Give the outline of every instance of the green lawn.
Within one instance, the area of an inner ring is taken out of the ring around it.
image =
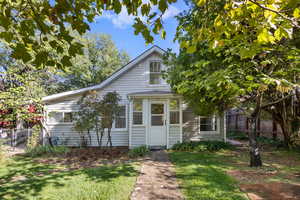
[[[3,165],[0,166],[0,200],[17,199],[24,200],[31,199],[80,200],[122,200],[129,199],[130,194],[134,186],[138,172],[137,170],[138,166],[137,164],[124,164],[112,166],[106,166],[95,168],[76,170],[66,170],[65,168],[53,165],[39,164],[32,161],[32,158],[18,156],[8,161]]]
[[[182,188],[183,192],[187,199],[204,200],[241,200],[246,199],[244,194],[242,194],[238,188],[236,181],[225,173],[224,168],[221,161],[218,160],[217,154],[211,153],[199,153],[177,152],[171,152],[170,155],[171,161],[175,164],[176,170],[176,176]]]
[[[271,183],[275,181],[282,183],[300,184],[300,176],[298,176],[300,169],[300,154],[296,152],[286,151],[272,150],[262,152],[262,158],[264,165],[262,168],[252,168],[248,167],[249,161],[249,154],[247,150],[222,151],[213,153],[207,152],[200,153],[180,152],[171,152],[169,153],[171,160],[174,164],[176,169],[176,175],[183,192],[187,199],[208,200],[236,200],[247,199],[245,193],[241,192],[239,188],[239,184],[258,184]],[[238,172],[242,175],[238,178],[229,175],[231,172]],[[263,196],[265,191],[253,191],[257,194]]]

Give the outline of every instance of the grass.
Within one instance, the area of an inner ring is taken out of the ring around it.
[[[294,175],[300,172],[300,153],[281,150],[267,150],[262,153],[262,158],[264,165],[262,168],[252,168],[248,167],[249,161],[249,154],[247,150],[244,150],[226,150],[212,153],[210,152],[197,153],[183,152],[170,152],[171,161],[175,164],[177,178],[187,199],[208,200],[240,200],[247,199],[245,193],[241,192],[239,188],[239,184],[244,184],[265,183],[275,181],[287,183],[295,183],[300,184],[300,177]],[[238,171],[241,175],[241,177],[236,177],[228,175],[233,171],[234,172]]]
[[[33,199],[62,200],[113,200],[117,199],[123,200],[128,199],[133,188],[138,172],[137,170],[138,166],[137,164],[128,164],[110,165],[87,169],[69,170],[62,166],[35,163],[32,158],[26,157],[16,156],[0,166],[0,199],[7,200],[16,199],[29,200]]]
[[[176,176],[180,183],[182,188],[183,192],[187,199],[208,200],[242,200],[246,199],[244,195],[239,190],[236,181],[225,173],[222,164],[218,159],[217,153],[198,153],[178,152],[174,152],[170,154],[171,161],[175,164],[176,168]]]

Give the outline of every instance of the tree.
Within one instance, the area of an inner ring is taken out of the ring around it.
[[[41,68],[47,66],[52,66],[56,68],[61,69],[71,65],[70,59],[76,55],[82,54],[82,44],[74,40],[70,32],[66,27],[70,26],[80,34],[84,34],[89,28],[89,23],[93,22],[96,17],[100,16],[105,12],[112,12],[119,14],[124,8],[129,15],[135,17],[135,22],[133,26],[135,34],[142,34],[147,43],[153,42],[153,38],[152,33],[157,34],[161,33],[162,37],[165,37],[165,33],[162,23],[162,16],[170,4],[177,0],[151,0],[146,2],[139,0],[124,0],[126,1],[114,0],[103,1],[95,0],[78,1],[68,0],[57,0],[53,1],[39,0],[31,0],[25,1],[19,0],[13,1],[5,0],[0,2],[0,28],[0,38],[1,42],[6,43],[12,50],[11,56],[16,59],[32,65],[37,68]],[[53,57],[52,52],[56,52],[56,54],[60,55],[59,59]],[[67,50],[60,47],[67,45]],[[44,46],[51,46],[50,51]]]
[[[178,56],[171,54],[173,59],[168,58],[167,62],[171,66],[167,77],[172,89],[184,96],[187,101],[195,107],[197,111],[209,113],[217,112],[221,113],[225,110],[235,106],[244,108],[250,115],[251,131],[249,135],[250,151],[250,166],[262,166],[257,140],[256,126],[258,117],[261,110],[274,106],[291,96],[299,85],[299,65],[296,61],[299,57],[298,19],[297,14],[299,4],[288,1],[270,1],[273,7],[279,10],[279,14],[268,9],[271,5],[266,5],[269,1],[242,1],[238,2],[232,1],[206,1],[201,0],[196,3],[191,2],[189,11],[183,13],[177,17],[179,23],[176,38],[181,44],[181,49]],[[270,97],[275,97],[275,91],[281,96],[274,101],[270,101]]]
[[[79,133],[80,141],[80,146],[84,146],[85,147],[89,145],[91,145],[92,140],[91,133],[95,126],[96,113],[94,108],[95,100],[96,96],[92,95],[85,95],[78,101],[79,106],[79,110],[76,114],[74,120],[74,126],[73,128]]]
[[[129,62],[129,55],[124,51],[119,51],[109,35],[101,34],[94,35],[88,34],[83,37],[77,34],[76,33],[76,37],[84,46],[83,51],[84,51],[83,55],[79,55],[71,59],[72,67],[66,71],[60,73],[61,79],[64,80],[60,85],[60,88],[64,88],[61,90],[69,90],[82,88],[90,86],[101,83],[104,80],[115,71],[122,66]]]
[[[96,135],[98,144],[101,148],[102,144],[102,140],[104,135],[105,129],[107,129],[108,140],[106,145],[110,145],[112,148],[111,131],[113,123],[117,116],[120,111],[119,100],[120,102],[120,97],[118,93],[114,92],[110,92],[106,94],[102,97],[99,96],[96,91],[92,91],[87,93],[81,98],[79,102],[80,108],[75,119],[74,128],[79,133],[81,140],[81,144],[87,146],[87,135],[89,140],[89,144],[91,144],[91,131],[95,130]]]
[[[120,111],[120,108],[119,103],[121,99],[120,95],[116,92],[107,92],[109,93],[105,94],[100,102],[99,107],[98,107],[100,111],[101,125],[103,129],[107,128],[108,139],[107,144],[108,145],[109,143],[110,147],[111,148],[112,148],[111,131],[114,120],[115,122],[116,117]]]

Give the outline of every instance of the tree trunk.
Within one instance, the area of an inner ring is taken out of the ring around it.
[[[112,148],[112,144],[111,135],[111,128],[109,128],[108,131],[108,140],[110,147],[111,148]]]
[[[89,130],[88,128],[87,133],[89,140],[89,144],[91,147],[92,141],[91,135],[90,132],[90,128]]]
[[[273,118],[272,125],[272,134],[273,140],[277,140],[277,124]]]
[[[50,146],[53,147],[53,144],[51,139],[50,134],[47,129],[44,125],[43,121],[39,120],[38,123],[41,128],[41,130],[44,130],[47,136],[47,139]]]
[[[253,116],[255,117],[251,117],[250,121],[250,125],[251,129],[249,132],[249,137],[250,155],[250,167],[258,167],[262,166],[262,162],[261,160],[259,148],[257,140],[257,135],[256,128],[257,122],[256,124],[257,117]]]
[[[257,124],[258,118],[261,108],[262,96],[259,95],[257,98],[256,107],[255,109],[251,115],[250,122],[250,126],[251,130],[249,132],[249,138],[250,156],[250,167],[258,167],[262,166],[262,163],[260,155],[259,146],[257,140]]]

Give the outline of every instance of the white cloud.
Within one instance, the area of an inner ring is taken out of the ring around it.
[[[169,7],[165,12],[162,17],[164,21],[165,20],[169,18],[171,18],[179,14],[180,12],[180,11],[177,7],[170,5]]]
[[[135,17],[131,15],[128,15],[126,8],[123,7],[121,12],[119,14],[115,14],[111,12],[104,12],[103,15],[98,18],[99,19],[106,19],[111,20],[112,24],[117,28],[123,29],[127,27],[132,25],[134,23],[134,19]],[[163,20],[166,20],[173,17],[179,13],[180,11],[179,9],[174,6],[171,5],[165,12],[163,16],[162,15]],[[146,17],[139,15],[140,18],[144,21],[146,21]],[[155,9],[156,11],[158,10],[156,9]]]

